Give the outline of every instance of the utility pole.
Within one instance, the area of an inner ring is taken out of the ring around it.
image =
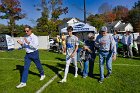
[[[86,23],[86,1],[84,0],[84,23]]]

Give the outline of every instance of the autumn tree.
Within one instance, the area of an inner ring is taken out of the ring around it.
[[[115,7],[114,7],[112,11],[113,11],[113,14],[116,14],[116,20],[122,20],[128,16],[128,12],[129,12],[128,8],[124,6],[119,5]]]
[[[140,0],[137,2],[136,1],[133,7],[133,9],[140,9]]]
[[[139,32],[140,30],[140,1],[139,1],[135,3],[132,10],[130,11],[129,12],[128,17],[128,21],[133,25],[134,31]]]
[[[116,14],[113,13],[113,12],[109,12],[105,14],[104,17],[104,21],[107,22],[113,22],[116,18]]]
[[[62,21],[58,20],[60,15],[68,13],[68,8],[66,7],[63,8],[62,5],[62,0],[49,0],[47,3],[46,0],[41,0],[42,4],[42,14],[41,18],[37,19],[37,27],[38,31],[46,32],[46,35],[51,35],[53,32],[55,32],[53,33],[58,32],[58,26],[61,22]],[[49,16],[50,14],[50,18]]]
[[[49,1],[50,5],[51,9],[50,8],[51,12],[51,20],[52,18],[55,22],[59,17],[60,15],[68,13],[68,7],[64,7],[64,9],[62,6],[63,2],[62,4],[62,0],[51,0]]]
[[[58,21],[54,22],[51,20],[47,20],[43,18],[41,20],[41,17],[38,21],[37,19],[38,22],[37,27],[37,31],[43,33],[39,35],[45,35],[56,36],[54,35],[59,34],[58,29],[58,25],[61,24],[61,20],[56,20]]]
[[[97,31],[98,30],[105,24],[103,15],[101,14],[95,14],[97,15],[92,15],[88,16],[87,20],[92,26],[96,27]]]
[[[48,20],[49,15],[49,11],[47,5],[46,0],[41,0],[42,4],[42,17],[47,18]]]
[[[101,5],[98,10],[98,11],[100,14],[101,17],[102,15],[102,19],[106,22],[113,22],[116,18],[116,13],[115,15],[112,11],[112,6],[107,3],[105,3],[101,4]]]
[[[2,24],[0,24],[0,34],[8,34],[9,32],[8,27],[6,25]]]
[[[12,37],[14,35],[15,27],[15,21],[21,19],[25,17],[25,14],[22,13],[21,10],[20,2],[17,0],[1,0],[0,7],[0,18],[3,19],[8,19],[9,20],[8,25],[9,25],[9,29],[11,33]]]

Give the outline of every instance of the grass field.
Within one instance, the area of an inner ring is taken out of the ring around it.
[[[70,69],[67,80],[67,83],[58,83],[58,81],[62,79],[64,72],[63,70],[54,81],[44,89],[42,93],[140,93],[140,58],[136,57],[133,59],[124,58],[118,57],[116,61],[113,62],[113,72],[111,77],[107,79],[105,79],[103,84],[98,83],[99,75],[99,70],[98,57],[97,57],[95,62],[94,71],[94,77],[88,77],[84,80],[81,75],[79,69],[79,76],[76,78],[74,78],[74,68],[71,64]],[[37,91],[45,84],[50,80],[60,71],[65,68],[65,57],[64,55],[50,52],[48,52],[45,50],[39,50],[40,52],[40,57],[45,73],[46,77],[45,80],[41,81],[39,80],[40,78],[39,74],[33,62],[32,63],[30,67],[28,79],[27,84],[27,86],[21,89],[16,89],[16,87],[14,87],[20,83],[21,74],[23,70],[23,66],[24,64],[23,60],[25,53],[24,49],[19,51],[17,50],[12,50],[14,51],[10,51],[0,52],[0,93],[34,93]],[[106,74],[106,69],[105,72]]]

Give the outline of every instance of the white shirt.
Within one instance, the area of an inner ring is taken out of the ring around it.
[[[128,42],[128,35],[124,35],[122,38],[121,42],[126,45],[128,44],[127,40]]]
[[[137,44],[140,44],[140,34],[137,38]]]
[[[130,33],[130,35],[124,35],[122,38],[121,42],[126,45],[130,45],[131,44],[132,46],[133,42],[133,37]]]
[[[115,35],[113,35],[113,37],[116,43],[118,43],[119,35],[117,34]]]
[[[25,38],[26,38],[28,42],[29,42],[31,43],[27,44],[24,39],[23,43],[23,47],[25,48],[26,52],[26,53],[30,53],[35,51],[38,50],[38,37],[32,33],[30,36],[25,36]]]

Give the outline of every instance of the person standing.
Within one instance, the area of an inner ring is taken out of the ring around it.
[[[106,60],[107,73],[106,78],[107,78],[111,75],[112,71],[112,59],[115,60],[116,60],[116,44],[114,39],[113,36],[109,35],[107,32],[107,27],[105,26],[104,25],[101,29],[100,33],[97,37],[95,41],[95,45],[98,49],[99,47],[99,64],[100,74],[100,78],[99,83],[103,83],[104,77],[104,63]]]
[[[62,40],[58,34],[56,40],[57,41],[56,45],[57,47],[56,48],[57,52],[61,52],[60,51],[62,48]]]
[[[140,57],[140,33],[139,31],[139,35],[136,40],[137,41],[138,51]]]
[[[128,55],[128,50],[127,45],[128,35],[126,34],[124,34],[121,40],[121,42],[123,45],[123,57],[129,56]]]
[[[23,41],[19,40],[17,41],[24,49],[25,47],[26,53],[26,54],[24,58],[24,69],[22,74],[21,83],[17,86],[15,87],[20,88],[25,87],[26,85],[28,75],[29,69],[31,62],[32,61],[34,62],[41,76],[40,80],[43,80],[45,78],[44,71],[40,62],[38,48],[38,37],[32,33],[32,28],[29,26],[25,26],[25,30],[26,36],[25,36]]]
[[[113,36],[114,39],[116,43],[116,53],[118,49],[119,36],[117,33],[119,31],[115,30]]]
[[[80,68],[82,74],[83,71],[83,61],[81,55],[82,57],[82,54],[84,43],[81,39],[80,41],[80,35],[78,33],[74,33],[74,34],[78,39],[78,43],[79,43],[77,51],[77,62],[80,63]]]
[[[96,57],[95,51],[95,47],[94,34],[93,33],[89,33],[88,36],[88,40],[85,41],[85,47],[84,45],[85,54],[84,65],[83,74],[83,78],[86,78],[88,75],[89,74],[89,76],[93,77],[91,76],[93,76],[94,62],[94,61]],[[88,67],[89,69],[89,73],[88,72]]]
[[[78,76],[77,71],[78,71],[77,62],[77,51],[79,43],[78,42],[78,38],[74,35],[72,34],[73,28],[72,26],[69,26],[67,27],[68,35],[66,39],[66,63],[64,75],[64,78],[60,81],[58,82],[62,83],[66,82],[67,76],[69,70],[69,66],[71,62],[72,61],[73,61],[75,68],[75,76],[73,77],[77,77]]]
[[[65,56],[66,54],[66,37],[63,32],[62,37],[62,52]]]
[[[132,45],[133,47],[133,36],[130,32],[130,31],[127,30],[125,35],[123,36],[121,41],[123,44],[123,54],[124,52],[123,57],[129,56],[127,57],[133,58]]]

